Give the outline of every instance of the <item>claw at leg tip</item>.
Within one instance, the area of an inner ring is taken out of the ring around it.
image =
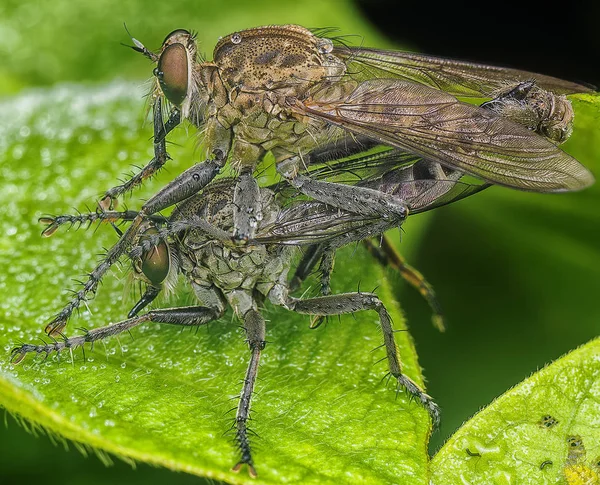
[[[248,466],[248,472],[251,478],[257,478],[257,473],[255,469],[252,464],[243,462],[239,462],[232,468],[232,472],[239,473],[244,464]]]
[[[62,322],[51,322],[45,327],[45,331],[48,336],[52,337],[56,337],[60,336],[62,331],[66,325],[66,323]]]
[[[446,331],[446,326],[443,317],[440,315],[434,315],[432,318],[433,324],[436,329],[440,332],[442,332],[442,333]]]
[[[11,353],[10,361],[12,365],[17,365],[21,363],[24,359],[26,355],[26,353],[20,350],[22,349],[18,348],[15,348]]]

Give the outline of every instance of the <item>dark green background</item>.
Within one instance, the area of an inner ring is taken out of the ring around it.
[[[544,364],[597,335],[600,322],[599,289],[600,276],[599,213],[600,190],[596,187],[582,193],[562,195],[526,194],[495,187],[472,198],[414,219],[406,225],[401,248],[436,288],[450,327],[444,335],[431,328],[429,308],[414,291],[398,281],[399,297],[411,325],[431,394],[436,397],[444,412],[442,430],[433,437],[433,451],[470,415]],[[4,96],[17,95],[22,90],[65,82],[102,83],[115,78],[143,80],[150,76],[148,61],[118,44],[128,41],[122,25],[125,21],[134,35],[152,48],[158,47],[165,34],[179,26],[198,30],[202,50],[209,55],[217,36],[259,24],[296,22],[309,27],[338,26],[343,34],[361,34],[351,42],[390,47],[390,43],[362,18],[359,10],[350,2],[203,1],[179,2],[97,0],[79,4],[64,0],[49,2],[4,0],[0,7],[0,92]],[[38,481],[45,483],[146,483],[150,482],[199,483],[197,478],[139,465],[137,472],[119,461],[108,470],[97,458],[84,459],[78,452],[51,446],[47,437],[36,438],[24,432],[11,417],[7,417],[8,427],[0,426],[0,478],[3,483]],[[577,129],[566,149],[599,175],[600,137],[589,130],[578,133]],[[600,127],[600,112],[590,116]],[[338,261],[338,267],[349,262]]]

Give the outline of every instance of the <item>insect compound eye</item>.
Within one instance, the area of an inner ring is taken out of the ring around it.
[[[184,29],[176,29],[168,34],[165,38],[163,42],[163,46],[168,43],[168,42],[172,37],[183,36],[187,37],[191,36],[191,34],[188,30]]]
[[[180,43],[173,43],[165,48],[162,52],[158,61],[157,74],[160,86],[164,94],[169,101],[176,106],[180,106],[186,97],[188,89],[188,61],[186,48]]]
[[[164,241],[160,241],[157,245],[153,246],[141,255],[140,259],[134,262],[134,269],[138,274],[142,274],[149,282],[153,286],[159,287],[169,274],[170,266],[170,251],[168,243]],[[158,233],[155,228],[150,228],[144,233],[149,235]],[[139,242],[143,242],[145,238],[142,236]]]

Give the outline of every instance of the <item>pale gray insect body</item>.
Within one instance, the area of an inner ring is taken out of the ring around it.
[[[279,245],[260,245],[245,246],[229,244],[209,238],[202,229],[190,229],[176,238],[176,245],[180,270],[184,273],[194,288],[205,296],[210,288],[218,288],[228,302],[239,316],[243,316],[250,308],[257,309],[253,294],[256,290],[275,304],[281,305],[285,303],[287,280],[287,274],[292,263],[293,248]],[[191,198],[179,206],[172,214],[171,221],[192,221],[199,218],[227,232],[231,232],[235,212],[231,195],[232,180],[212,184],[207,196]],[[275,223],[279,210],[272,191],[263,188],[260,193],[260,204],[263,215],[262,224],[269,225]]]
[[[288,273],[292,265],[293,247],[286,244],[253,241],[248,245],[241,245],[230,237],[237,208],[233,202],[234,179],[220,179],[207,185],[204,190],[181,203],[168,219],[144,217],[130,253],[134,274],[148,284],[146,290],[124,321],[87,331],[82,335],[46,344],[23,344],[12,351],[12,362],[19,363],[28,353],[45,354],[78,347],[131,329],[146,322],[185,326],[204,325],[223,316],[229,304],[243,324],[251,354],[239,401],[234,426],[240,454],[235,470],[247,465],[251,476],[256,475],[247,426],[250,412],[250,403],[258,371],[260,356],[266,345],[266,323],[260,312],[265,299],[298,313],[323,317],[372,310],[378,313],[390,375],[428,411],[435,426],[439,421],[439,409],[431,397],[403,372],[390,316],[381,300],[373,293],[357,292],[302,299],[289,296]],[[142,315],[137,314],[158,296],[178,272],[183,273],[193,290],[199,305],[175,308],[153,309]],[[296,214],[290,208],[283,211],[271,190],[264,188],[258,192],[262,217],[256,230],[268,236],[270,228],[280,225],[285,214]],[[140,213],[107,211],[68,217],[44,218],[43,222],[49,224],[51,234],[60,224],[102,220],[113,221],[121,219],[135,221]],[[321,217],[333,221],[340,215],[324,204],[300,201],[295,204],[302,213]],[[299,233],[311,232],[311,224],[296,228]],[[404,218],[385,222],[400,225]],[[345,227],[352,230],[353,222],[350,217]],[[358,232],[354,240],[362,240],[363,234]]]
[[[69,304],[45,329],[52,335],[61,331],[74,309],[94,290],[105,272],[136,238],[145,218],[197,194],[229,163],[239,174],[234,190],[234,238],[242,242],[254,239],[261,217],[258,185],[253,173],[268,150],[274,154],[278,173],[302,194],[342,210],[350,209],[358,215],[378,218],[403,217],[407,208],[401,199],[378,188],[318,180],[306,175],[306,155],[332,144],[353,146],[344,156],[357,155],[366,146],[383,145],[442,166],[448,170],[472,175],[490,183],[539,192],[582,190],[594,182],[590,171],[555,145],[568,135],[570,123],[569,106],[553,95],[590,91],[587,87],[550,77],[514,70],[391,51],[340,46],[298,25],[260,27],[237,32],[219,39],[211,63],[198,58],[195,38],[189,31],[178,29],[167,36],[158,54],[150,51],[134,38],[134,48],[156,63],[153,96],[155,158],[127,182],[107,191],[99,206],[110,209],[114,200],[159,170],[168,160],[165,137],[185,118],[202,130],[207,158],[182,173],[145,203],[125,234]],[[480,96],[493,98],[489,109],[461,102],[456,96]],[[519,101],[520,87],[533,79],[535,86]],[[167,100],[172,106],[167,121],[163,120],[163,105]],[[505,89],[516,85],[514,93]],[[521,111],[512,108],[520,103]]]

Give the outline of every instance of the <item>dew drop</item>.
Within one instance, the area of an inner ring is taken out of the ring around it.
[[[317,47],[318,51],[323,54],[327,54],[333,51],[333,42],[329,39],[321,39],[318,44]]]

